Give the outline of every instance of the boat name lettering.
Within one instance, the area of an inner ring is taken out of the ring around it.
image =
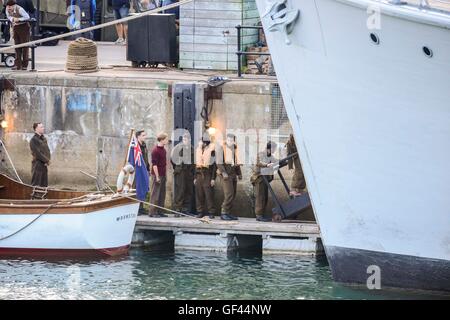
[[[116,218],[116,220],[117,222],[128,219],[136,218],[136,214],[129,214],[121,216],[120,216]]]

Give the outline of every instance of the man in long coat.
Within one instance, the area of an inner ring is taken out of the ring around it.
[[[41,123],[34,123],[33,126],[35,133],[30,142],[30,147],[33,159],[32,162],[32,179],[31,183],[33,186],[48,187],[48,167],[50,164],[51,156],[47,141],[44,135],[45,129],[44,125]]]

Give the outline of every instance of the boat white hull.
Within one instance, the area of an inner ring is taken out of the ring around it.
[[[293,127],[312,203],[334,279],[341,282],[366,283],[372,272],[369,266],[375,265],[381,268],[381,286],[388,286],[450,291],[450,29],[450,17],[437,15],[422,19],[420,10],[382,7],[380,30],[367,29],[367,4],[372,2],[358,1],[317,0],[287,1],[288,9],[300,9],[300,16],[288,38],[292,43],[287,45],[285,33],[269,31],[270,19],[263,17],[270,3],[270,0],[257,0],[267,39],[289,118]],[[433,58],[427,57],[422,50],[425,45],[433,51]],[[369,36],[373,31],[380,39],[379,45],[374,44]]]
[[[53,255],[57,256],[68,255],[80,256],[86,254],[116,255],[126,253],[130,245],[138,213],[139,203],[129,203],[86,213],[69,213],[71,212],[45,214],[23,230],[9,238],[0,241],[0,255]],[[35,219],[37,214],[0,214],[0,239],[16,232]]]

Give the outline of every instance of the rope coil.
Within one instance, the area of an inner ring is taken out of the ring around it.
[[[97,46],[95,42],[91,40],[83,38],[78,38],[70,43],[68,48],[66,66],[66,72],[81,73],[86,73],[95,72],[99,70],[98,63]]]

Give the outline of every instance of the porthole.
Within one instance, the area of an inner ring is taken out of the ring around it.
[[[433,56],[433,51],[429,48],[426,46],[425,45],[422,49],[425,55],[430,58]]]
[[[372,33],[371,32],[370,37],[373,43],[378,45],[380,43],[380,39],[379,39],[378,35],[374,34],[376,33]]]

